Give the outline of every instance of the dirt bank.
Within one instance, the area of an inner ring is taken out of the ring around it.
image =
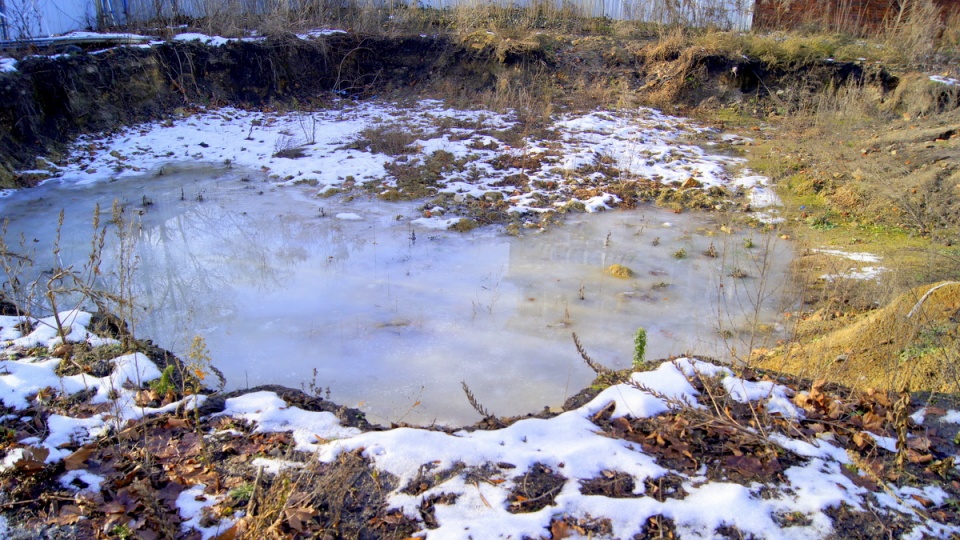
[[[879,68],[853,63],[819,61],[801,64],[765,61],[737,54],[695,48],[665,47],[656,40],[616,40],[604,37],[511,39],[488,33],[459,37],[443,36],[387,38],[340,33],[311,39],[276,37],[258,41],[232,41],[218,47],[185,41],[170,41],[147,47],[135,46],[49,57],[34,56],[21,59],[14,72],[0,73],[0,187],[30,186],[46,177],[50,165],[36,156],[46,156],[56,164],[66,143],[80,134],[106,131],[134,123],[160,119],[183,112],[196,105],[265,108],[298,108],[340,96],[359,98],[401,90],[435,94],[471,102],[486,92],[486,104],[503,107],[529,107],[542,114],[544,107],[609,105],[611,101],[684,108],[748,101],[759,103],[772,94],[777,103],[851,81],[871,85],[884,95],[896,89],[898,80]]]

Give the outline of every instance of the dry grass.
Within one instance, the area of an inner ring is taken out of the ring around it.
[[[385,496],[396,487],[394,478],[371,467],[369,462],[357,453],[341,453],[333,463],[325,464],[314,461],[300,469],[286,470],[272,479],[261,473],[247,508],[248,514],[241,519],[235,529],[239,537],[274,539],[295,537],[338,538],[407,538],[419,528],[414,521],[398,513],[388,512]]]
[[[415,154],[418,150],[414,143],[422,136],[426,137],[423,133],[411,130],[401,124],[385,123],[363,129],[360,133],[358,139],[347,146],[378,154],[382,154],[390,156],[401,156]]]
[[[960,284],[944,281],[942,286],[926,285],[904,293],[883,308],[857,318],[856,322],[825,333],[819,331],[816,324],[832,314],[821,312],[811,317],[808,331],[820,337],[792,344],[763,357],[758,363],[760,367],[785,371],[813,379],[824,379],[857,389],[874,388],[896,390],[906,385],[910,388],[951,393],[960,392],[960,344],[956,319],[960,311]]]
[[[938,48],[937,38],[941,33],[941,26],[940,11],[932,0],[907,0],[899,3],[899,9],[895,9],[890,15],[882,32],[882,39],[889,48],[899,54],[901,60],[912,63],[926,63],[930,61],[933,54]]]

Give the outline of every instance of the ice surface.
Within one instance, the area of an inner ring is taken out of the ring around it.
[[[674,214],[650,207],[631,212],[610,211],[618,199],[596,187],[580,200],[591,214],[570,216],[565,226],[512,239],[493,226],[462,234],[446,230],[462,217],[436,204],[426,213],[411,203],[321,196],[358,182],[371,182],[386,191],[397,186],[384,167],[396,158],[366,148],[364,132],[374,139],[395,130],[417,134],[406,163],[419,163],[442,151],[470,164],[441,178],[439,190],[455,199],[502,197],[512,211],[533,219],[573,199],[574,191],[606,182],[639,179],[680,184],[692,178],[704,186],[744,187],[758,202],[765,179],[733,175],[727,170],[734,158],[711,155],[686,141],[706,131],[688,122],[650,109],[560,116],[554,123],[556,136],[522,140],[514,148],[493,136],[515,125],[512,115],[450,109],[435,101],[423,101],[407,108],[376,102],[280,116],[225,108],[100,136],[85,136],[55,179],[38,188],[0,198],[0,212],[12,220],[9,239],[24,235],[23,249],[36,255],[38,271],[47,263],[58,210],[67,207],[61,257],[81,264],[89,251],[92,208],[121,200],[136,241],[136,332],[185,357],[194,334],[202,335],[231,389],[274,383],[293,387],[310,386],[344,404],[363,408],[375,422],[465,423],[478,418],[459,391],[462,380],[498,415],[513,415],[557,406],[593,378],[571,345],[570,333],[577,332],[592,356],[614,368],[628,367],[632,356],[630,337],[639,325],[648,329],[648,358],[691,352],[724,357],[747,330],[752,298],[765,297],[759,321],[775,327],[782,271],[791,254],[788,246],[756,240],[757,249],[743,249],[743,235],[758,236],[758,231],[722,232],[711,215]],[[614,262],[634,269],[635,277],[624,281],[602,272]],[[529,191],[503,184],[504,179],[523,171],[531,177]],[[598,178],[598,163],[616,164],[622,178]],[[277,150],[298,147],[304,158],[278,157]],[[46,344],[54,335],[48,331],[23,338]],[[517,160],[534,164],[524,169],[494,165]],[[112,229],[106,253],[115,259],[116,239]],[[104,281],[117,281],[105,263]],[[712,243],[717,259],[702,255]]]
[[[464,234],[430,228],[412,204],[364,200],[314,199],[308,187],[277,187],[243,170],[201,168],[82,186],[53,183],[3,199],[4,211],[13,218],[11,235],[24,230],[32,245],[47,245],[59,204],[68,205],[62,256],[82,260],[89,245],[91,209],[96,201],[106,208],[116,196],[124,200],[138,240],[137,299],[141,307],[136,332],[186,357],[195,332],[205,337],[215,363],[226,375],[229,389],[276,383],[297,388],[314,381],[336,401],[366,410],[373,421],[464,423],[479,419],[460,392],[465,380],[480,400],[499,415],[520,414],[558,405],[593,378],[573,347],[570,333],[576,331],[593,357],[617,369],[631,365],[633,333],[639,325],[647,328],[649,359],[691,351],[720,357],[729,345],[717,336],[718,324],[735,333],[745,326],[743,310],[758,279],[730,279],[734,267],[758,277],[762,248],[744,249],[742,234],[722,234],[710,214],[676,214],[655,208],[572,216],[564,226],[514,239],[492,226]],[[767,269],[778,283],[790,254],[789,246],[776,244],[775,266]],[[613,262],[633,268],[636,278],[621,280],[602,272]],[[766,322],[775,322],[775,301],[762,311]],[[701,255],[711,243],[722,256],[714,259]],[[675,258],[681,248],[688,257]]]

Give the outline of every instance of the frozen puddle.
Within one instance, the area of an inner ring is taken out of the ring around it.
[[[60,208],[66,208],[62,258],[83,263],[90,243],[92,207],[121,199],[137,224],[137,334],[185,357],[194,336],[202,334],[231,389],[273,384],[319,389],[335,401],[364,409],[374,422],[469,423],[479,419],[461,393],[462,380],[495,415],[514,415],[557,406],[593,379],[572,345],[571,333],[576,331],[592,357],[615,368],[629,367],[634,330],[642,325],[649,333],[648,359],[690,352],[728,358],[732,347],[742,353],[759,342],[744,343],[751,334],[773,339],[783,269],[792,255],[786,246],[770,245],[755,231],[721,232],[712,215],[671,213],[658,209],[599,212],[617,205],[616,187],[630,181],[722,189],[760,209],[776,202],[762,177],[729,172],[738,159],[710,154],[686,141],[724,138],[690,122],[649,109],[562,116],[538,137],[510,135],[518,123],[510,114],[447,109],[438,101],[423,101],[408,107],[372,102],[307,113],[273,114],[225,108],[79,140],[69,158],[59,165],[43,164],[53,180],[41,187],[0,197],[0,215],[11,219],[10,240],[24,233],[43,270]],[[466,214],[465,201],[492,202],[524,226],[535,226],[542,215],[573,205],[592,213],[568,215],[564,226],[514,239],[493,226],[462,234],[446,230]],[[406,189],[397,175],[429,173],[437,198],[429,203],[384,202],[362,192],[392,199]],[[628,280],[603,273],[611,264],[626,265],[636,273]],[[775,219],[771,214],[756,212],[759,220]],[[353,195],[322,198],[340,190]]]
[[[761,236],[753,236],[754,248],[743,247],[752,230],[731,234],[720,231],[711,214],[676,214],[655,208],[571,215],[565,225],[513,238],[490,226],[464,234],[415,225],[420,215],[413,204],[363,200],[315,199],[305,187],[277,187],[234,170],[197,169],[84,186],[47,184],[3,199],[3,213],[12,219],[8,239],[24,231],[30,246],[48,246],[60,206],[66,206],[63,257],[82,261],[90,243],[90,218],[95,201],[107,207],[116,196],[124,197],[138,225],[136,296],[143,313],[136,332],[185,357],[194,334],[203,335],[230,389],[273,383],[299,388],[313,380],[337,402],[362,408],[376,422],[463,423],[479,419],[461,393],[462,380],[495,415],[514,415],[557,406],[593,379],[572,345],[571,332],[577,332],[592,357],[617,369],[630,366],[633,332],[642,325],[649,333],[648,358],[687,353],[725,356],[749,324],[766,247]],[[791,255],[786,246],[774,245],[759,322],[773,323],[780,295],[775,288]],[[636,276],[623,280],[602,272],[614,262],[631,268]],[[713,244],[717,258],[702,255]],[[733,336],[734,343],[724,343],[719,334]],[[752,277],[730,278],[738,270]],[[37,247],[39,260],[50,256]]]

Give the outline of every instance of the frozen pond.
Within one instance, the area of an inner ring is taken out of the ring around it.
[[[119,197],[137,226],[136,332],[185,357],[195,334],[203,336],[232,389],[271,383],[298,388],[313,382],[338,403],[363,408],[375,422],[468,423],[479,419],[461,392],[462,380],[495,415],[514,415],[557,406],[593,378],[571,343],[574,330],[594,359],[620,369],[631,365],[633,332],[641,325],[649,332],[648,358],[693,352],[726,358],[749,349],[751,334],[775,340],[783,270],[791,257],[788,247],[767,241],[757,231],[721,229],[720,215],[669,212],[650,207],[628,212],[616,211],[618,188],[632,182],[724,191],[727,205],[751,204],[759,220],[777,219],[768,209],[777,199],[763,179],[740,167],[743,160],[704,148],[750,143],[746,140],[647,108],[559,115],[542,130],[526,134],[514,114],[447,108],[442,102],[425,100],[413,103],[343,102],[323,110],[282,114],[221,108],[80,139],[59,166],[37,160],[56,180],[20,193],[0,193],[0,215],[11,220],[10,239],[23,232],[38,256],[38,271],[48,267],[57,212],[66,209],[61,256],[66,263],[84,260],[90,246],[92,208],[97,201],[105,210]],[[461,234],[445,229],[465,215],[467,201],[494,201],[528,227],[570,203],[595,213],[566,215],[566,225],[511,238],[496,226]],[[386,202],[363,194],[353,199],[323,196],[361,186],[392,200],[424,179],[438,197],[425,217],[414,203]],[[625,280],[603,272],[611,263],[629,266],[636,274]],[[712,243],[716,257],[703,256]]]
[[[306,187],[282,187],[239,169],[201,168],[166,173],[84,185],[50,183],[0,199],[1,214],[12,219],[8,240],[23,231],[42,261],[61,206],[66,209],[63,259],[82,261],[89,247],[91,210],[97,201],[106,208],[119,196],[137,223],[137,334],[185,356],[194,335],[204,335],[215,363],[227,377],[229,390],[271,383],[299,388],[314,379],[336,402],[361,408],[375,422],[470,423],[479,419],[461,392],[462,380],[495,415],[513,415],[557,406],[593,379],[572,345],[571,332],[577,332],[592,357],[614,368],[630,366],[633,333],[640,325],[649,331],[648,359],[689,352],[729,358],[729,346],[744,350],[742,330],[758,318],[765,326],[776,322],[782,296],[779,286],[792,253],[785,243],[769,242],[758,230],[721,230],[715,214],[675,213],[656,208],[569,215],[565,224],[543,232],[526,231],[520,238],[504,235],[501,227],[486,227],[465,234],[419,227],[414,205],[366,199],[317,199]],[[622,280],[602,270],[614,263],[630,267],[636,276]],[[754,311],[759,286],[765,306]],[[717,258],[703,255],[713,245]]]

